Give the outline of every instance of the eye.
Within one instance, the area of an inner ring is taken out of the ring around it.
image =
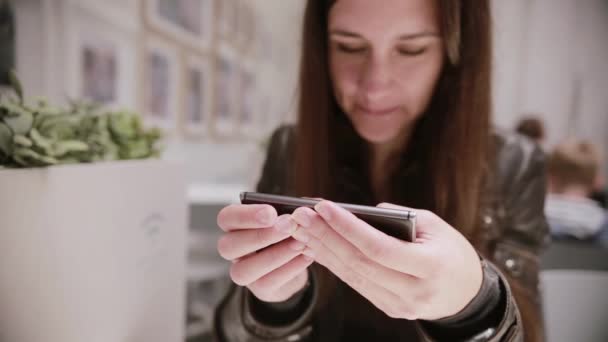
[[[406,56],[415,56],[423,54],[427,49],[426,47],[418,48],[407,48],[401,47],[403,48],[398,48],[399,55],[400,54]]]
[[[366,51],[366,47],[361,45],[353,45],[341,44],[337,44],[337,49],[341,52],[352,54],[365,52]]]

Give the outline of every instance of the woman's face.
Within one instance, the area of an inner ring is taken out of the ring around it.
[[[405,135],[427,107],[443,65],[444,53],[439,26],[436,2],[427,0],[384,0],[380,1],[360,0],[337,0],[330,11],[328,28],[330,71],[335,95],[340,106],[349,118],[360,135],[372,144],[382,144],[397,141]]]

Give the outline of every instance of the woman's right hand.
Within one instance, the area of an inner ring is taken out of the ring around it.
[[[297,228],[297,224],[292,220],[290,215],[283,215],[277,218],[277,211],[270,205],[230,205],[221,210],[217,218],[217,223],[225,233],[218,241],[218,250],[220,255],[233,263],[230,270],[231,279],[238,285],[245,286],[259,299],[266,302],[278,302],[285,301],[305,286],[308,280],[307,268],[313,263],[313,259],[302,254],[305,245],[290,236]]]

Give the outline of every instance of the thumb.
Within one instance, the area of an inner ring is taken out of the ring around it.
[[[438,230],[440,226],[448,225],[444,221],[433,213],[426,210],[416,209],[409,207],[397,205],[389,203],[384,202],[377,205],[378,208],[392,209],[395,210],[413,211],[415,214],[416,226],[416,230],[417,234],[424,232],[433,232]]]

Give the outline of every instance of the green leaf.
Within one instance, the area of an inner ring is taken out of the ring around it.
[[[0,121],[0,152],[1,152],[7,156],[10,156],[12,152],[13,144],[13,134],[11,130],[7,125]]]
[[[17,145],[24,147],[31,147],[33,144],[32,140],[23,135],[14,135],[13,140],[13,142]]]
[[[56,157],[60,157],[65,155],[69,153],[78,152],[85,152],[89,150],[89,146],[85,143],[81,141],[73,140],[68,140],[64,141],[59,141],[54,144],[54,151],[53,155]]]
[[[60,114],[50,113],[45,110],[44,112],[40,112],[35,118],[34,127],[38,129],[39,131],[52,130],[53,126],[60,124],[64,124],[69,121],[69,116],[66,114]]]
[[[15,134],[19,134],[23,135],[27,134],[30,130],[34,122],[34,116],[32,113],[24,111],[17,116],[8,116],[4,118],[4,122],[12,129]]]
[[[136,124],[132,116],[122,113],[110,113],[109,116],[109,127],[113,135],[119,140],[127,140],[135,137],[137,133],[136,128]]]
[[[66,114],[56,115],[46,116],[46,119],[39,122],[36,127],[40,134],[50,139],[59,140],[67,140],[76,138],[78,129],[78,119]]]
[[[44,137],[39,133],[37,129],[33,128],[30,132],[29,135],[33,142],[35,146],[41,149],[47,155],[53,155],[53,149],[52,142],[51,140]]]
[[[121,154],[122,159],[140,159],[148,156],[150,150],[146,141],[142,140],[135,140],[130,142],[122,149]]]
[[[154,128],[148,129],[144,134],[144,135],[148,141],[149,141],[152,143],[158,140],[162,137],[162,133],[161,130],[155,127]]]
[[[27,109],[23,107],[20,103],[11,101],[6,101],[1,103],[0,102],[0,107],[3,112],[5,112],[4,116],[15,117],[29,113]]]
[[[23,95],[23,91],[22,86],[14,70],[10,70],[9,73],[9,79],[11,86],[19,98],[20,102],[22,104],[24,99]]]
[[[21,166],[45,166],[58,164],[58,160],[52,157],[42,155],[30,149],[26,148],[16,148],[13,157]]]
[[[14,92],[10,92],[9,96],[0,99],[0,164],[9,167],[22,167],[52,165],[58,163],[71,163],[126,159],[146,158],[159,155],[160,150],[156,145],[162,135],[160,130],[143,128],[140,115],[127,111],[119,111],[111,112],[101,106],[81,101],[73,101],[66,107],[51,106],[45,99],[26,100],[23,96],[23,90],[16,76],[13,72],[10,77]]]

